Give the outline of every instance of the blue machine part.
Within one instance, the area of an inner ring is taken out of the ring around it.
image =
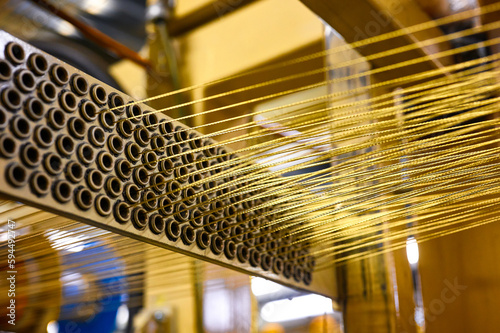
[[[62,257],[63,267],[71,267],[71,270],[67,270],[62,273],[62,293],[63,301],[58,322],[59,333],[112,333],[115,329],[116,318],[118,307],[128,300],[125,270],[125,263],[114,249],[102,241],[95,241],[81,245],[78,251],[64,251]]]

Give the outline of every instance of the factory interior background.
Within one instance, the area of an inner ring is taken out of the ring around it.
[[[499,122],[498,109],[500,2],[485,0],[0,0],[0,332],[46,333],[349,333],[498,332],[500,289],[498,204]]]

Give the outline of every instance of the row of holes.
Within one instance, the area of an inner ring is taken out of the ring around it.
[[[82,144],[78,150],[78,155],[84,164],[90,164],[93,160],[93,156],[94,150],[88,144]],[[90,172],[92,175],[87,182],[90,188],[97,192],[102,186],[103,177],[96,169]],[[67,155],[71,154],[73,149],[73,143],[68,137],[61,136],[57,146],[59,147],[60,153]],[[138,168],[134,174],[134,179],[139,185],[144,186],[147,184],[149,175],[144,168]],[[106,153],[101,153],[98,165],[107,171],[110,171],[111,167],[111,156]],[[60,171],[55,165],[61,165],[62,163],[55,162],[56,156],[50,156],[48,165],[51,167],[47,170],[51,173],[54,174]],[[152,179],[153,183],[151,185],[158,184],[155,189],[159,192],[163,191],[165,187],[161,183],[165,180],[161,175],[157,175]],[[183,197],[192,197],[195,193],[191,187],[183,191]],[[82,171],[80,167],[80,175],[74,175],[70,178],[77,182],[81,180],[81,175]],[[149,200],[150,209],[154,209],[156,206],[156,201]],[[15,143],[11,140],[3,141],[7,146],[11,146]],[[29,166],[34,166],[36,162],[32,162]],[[178,193],[172,196],[178,199]],[[188,204],[194,204],[194,200],[193,202],[185,202]],[[32,147],[30,148],[36,152],[36,148]],[[234,213],[229,212],[228,215],[232,215]],[[6,146],[4,150],[9,150]],[[179,168],[178,170],[183,170],[183,168]],[[152,198],[146,197],[147,200]],[[178,173],[176,176],[180,176]]]
[[[47,177],[40,173],[36,173],[32,180],[32,189],[38,194],[47,194],[49,181]],[[71,189],[66,182],[58,182],[54,189],[54,195],[57,200],[63,202],[69,201]],[[8,176],[12,183],[18,186],[25,181],[25,171],[17,166],[9,169],[10,173]],[[121,182],[116,178],[109,178],[106,184],[107,186],[108,195],[116,197],[121,193]],[[89,205],[89,198],[91,198],[91,194],[81,189],[75,199],[79,207],[83,209],[89,209],[91,205]],[[101,196],[97,202],[96,200],[96,210],[102,215],[108,215],[110,211],[110,206],[111,204],[108,199]],[[74,163],[70,167],[68,164],[67,172],[72,172],[74,176],[80,180],[83,170],[78,164]],[[94,175],[98,175],[98,173],[93,173],[89,175],[94,185],[89,184],[90,187],[98,186],[102,186],[97,183],[101,183],[100,176],[94,179]],[[216,230],[211,229],[206,231],[212,232]],[[244,243],[249,246],[255,245],[253,244]],[[224,228],[227,226],[220,226],[220,228]],[[228,236],[228,234],[219,236]]]
[[[42,75],[46,72],[48,65],[44,57],[39,54],[31,54],[28,66],[36,75]],[[6,48],[6,56],[16,65],[22,63],[25,57],[24,50],[18,43],[10,43]],[[53,65],[51,72],[51,77],[57,84],[62,86],[67,83],[69,79],[69,75],[65,68],[60,65]],[[79,95],[83,95],[87,93],[88,89],[88,82],[81,76],[75,74],[73,84],[74,88]],[[104,104],[107,97],[106,91],[101,86],[96,86],[92,93],[93,98],[97,99],[97,103]],[[186,131],[179,131],[183,128],[178,127],[174,129],[180,133],[175,134],[179,140],[185,140],[193,137],[194,132],[188,136]],[[124,104],[123,100],[120,96],[115,94],[110,100],[111,107],[119,106]],[[156,124],[158,120],[153,113],[146,120],[146,125],[152,125]],[[136,116],[142,111],[135,105],[128,109],[131,113],[130,116]],[[162,127],[162,131],[166,134],[172,130],[166,127],[171,126],[171,122],[163,122]],[[71,108],[75,99],[70,98],[67,103]],[[200,143],[196,144],[197,140],[194,140],[195,147],[200,147]],[[8,71],[9,66],[0,66]],[[29,76],[27,81],[34,81]],[[49,89],[50,92],[55,89]]]
[[[21,70],[18,74],[16,80],[19,88],[27,93],[35,88],[35,81],[34,76],[26,70]],[[53,65],[51,72],[51,78],[57,85],[63,86],[69,82],[69,74],[65,68],[59,65]],[[29,136],[29,124],[24,118],[15,118],[13,127],[14,132],[18,137],[25,138]],[[57,141],[58,152],[65,156],[69,156],[74,151],[74,144],[69,137],[63,136]],[[64,114],[54,108],[48,115],[49,123],[54,129],[61,129],[65,123]],[[17,91],[11,89],[3,93],[3,98],[12,109],[20,108],[21,98]],[[56,88],[49,82],[44,82],[40,87],[39,92],[42,98],[48,102],[55,100]],[[46,71],[48,64],[43,56],[33,55],[30,64],[36,74],[42,74]],[[76,98],[70,92],[64,92],[61,96],[60,102],[65,110],[73,112],[77,106]],[[36,100],[29,101],[26,108],[30,117],[36,119],[43,115],[43,104]],[[102,86],[95,85],[90,93],[94,101],[101,105],[105,104],[109,97]],[[73,90],[80,95],[85,95],[88,91],[88,82],[82,77],[76,74],[73,78]],[[76,118],[70,124],[70,132],[75,137],[80,139],[84,137],[85,125]],[[91,164],[93,151],[89,145],[81,145],[78,154],[80,161],[85,164]],[[37,132],[37,137],[44,147],[49,147],[53,139],[51,133],[44,128],[40,128]],[[110,150],[115,154],[120,154],[123,149],[123,141],[115,136],[108,140]],[[104,145],[104,133],[96,128],[90,132],[90,141],[99,146]],[[114,128],[115,119],[111,113],[104,113],[101,118],[101,125],[109,130]],[[82,106],[83,114],[92,121],[97,111],[90,102]],[[14,63],[21,63],[24,59],[24,51],[20,45],[12,44],[6,49],[16,51],[10,54],[21,55]],[[117,94],[112,94],[109,98],[110,107],[118,107],[124,104],[123,98]],[[96,189],[100,188],[99,174],[96,170],[89,179],[95,180],[88,183],[90,187]],[[132,116],[142,116],[142,110],[136,106],[129,108]],[[154,125],[157,121],[157,117],[153,114],[145,119],[146,125]],[[3,140],[7,147],[7,155],[13,151],[13,143],[9,140]],[[109,157],[100,160],[100,165],[109,170]],[[122,165],[121,171],[122,176],[128,176],[128,165]],[[46,165],[58,165],[52,155],[48,160],[53,160]],[[57,167],[51,167],[52,174],[58,172]],[[11,73],[8,65],[0,67]],[[81,178],[70,173],[72,180]],[[124,108],[119,108],[114,112],[121,113]],[[0,121],[4,118],[0,116]],[[72,169],[76,169],[75,164]],[[144,174],[140,179],[144,179]]]
[[[33,73],[23,70],[16,80],[20,89],[26,92],[34,89],[35,83],[33,75],[40,76],[45,75],[50,66],[44,56],[38,53],[30,54],[27,66]],[[5,48],[5,57],[15,66],[24,63],[26,55],[23,47],[17,43],[11,42]],[[70,81],[70,75],[63,65],[53,64],[50,70],[50,79],[57,85],[63,87]],[[83,76],[76,74],[71,77],[71,87],[76,94],[81,96],[86,95],[89,91],[89,83]],[[96,103],[103,105],[108,101],[108,96],[105,89],[99,85],[94,85],[91,89],[91,96]],[[12,70],[8,62],[0,60],[0,80],[7,80],[11,78]],[[123,99],[118,95],[114,95],[109,97],[110,107],[118,107],[117,112],[123,111],[119,107],[124,105]],[[46,91],[49,101],[56,91],[52,87],[48,87]]]
[[[208,232],[204,230],[195,231],[193,227],[185,224],[183,225],[177,221],[169,217],[165,218],[157,214],[153,214],[148,217],[147,211],[142,208],[136,208],[131,212],[126,203],[118,202],[115,206],[114,212],[116,220],[122,223],[127,223],[130,219],[135,228],[143,231],[147,226],[155,234],[165,233],[168,239],[172,241],[176,241],[180,238],[184,244],[188,246],[194,243],[202,250],[210,248],[214,254],[219,255],[223,253],[229,260],[233,260],[236,256],[241,263],[248,262],[251,266],[255,267],[259,266],[266,271],[271,270],[276,274],[282,274],[288,278],[292,277],[298,282],[311,283],[311,276],[309,270],[313,267],[305,267],[288,262],[285,264],[284,258],[276,257],[266,253],[263,253],[257,249],[250,249],[244,245],[236,246],[233,240],[224,240],[221,236],[217,234],[210,236]]]
[[[195,234],[194,228],[188,225],[180,226],[181,224],[171,219],[165,219],[156,214],[151,215],[148,220],[146,211],[142,208],[136,208],[131,214],[126,204],[118,202],[115,205],[115,218],[125,224],[131,218],[135,228],[144,229],[149,224],[152,231],[157,234],[165,231],[169,239],[174,240],[180,237],[187,246],[195,242],[203,250],[211,245],[212,252],[219,254],[224,251],[228,259],[233,259],[236,253],[235,243],[230,241],[224,242],[220,235],[214,235],[210,238],[207,231],[200,230]],[[243,245],[237,256],[240,261],[248,260],[251,265],[255,267],[259,265],[265,270],[273,269],[278,274],[285,268],[282,264],[282,259],[278,258],[274,259],[271,255],[259,253],[257,248],[246,252]],[[7,167],[7,178],[10,183],[17,187],[27,182],[28,175],[26,170],[16,162]],[[49,192],[51,180],[41,172],[37,172],[32,175],[30,182],[32,189],[40,195],[44,195]],[[70,184],[64,181],[57,181],[52,188],[55,199],[61,202],[70,201],[73,190]],[[84,188],[80,188],[75,191],[75,201],[80,208],[87,210],[92,206],[92,194]],[[105,195],[98,195],[94,201],[97,212],[101,215],[106,216],[112,212],[111,201]],[[299,266],[295,266],[294,278],[300,281],[304,276],[304,269]],[[112,188],[114,182],[117,187],[112,189],[116,194],[120,194],[120,183],[111,180],[106,183]],[[303,281],[307,283],[309,276]]]
[[[32,188],[37,194],[42,195],[47,193],[49,188],[50,180],[41,173],[37,172],[32,178]],[[13,165],[8,168],[8,173],[7,177],[12,184],[16,186],[19,186],[25,182],[26,176],[26,171],[18,165]],[[65,202],[69,200],[71,193],[71,187],[65,182],[59,181],[54,188],[54,196],[58,201]],[[121,193],[121,182],[115,177],[111,177],[106,181],[107,190],[109,195],[116,197]],[[98,211],[101,215],[108,215],[110,212],[110,204],[109,199],[102,198],[102,195],[97,202],[98,207],[96,207]],[[91,196],[90,194],[84,191],[79,191],[80,196],[76,197],[77,204],[83,209],[88,209],[89,207],[88,201]],[[79,164],[71,164],[73,165],[68,165],[67,172],[72,172],[74,177],[81,178],[83,171],[81,167],[77,167]],[[93,183],[99,183],[102,181],[94,178],[92,173],[91,178]],[[136,218],[140,220],[141,214],[135,214]],[[89,185],[91,188],[97,184]],[[209,232],[212,232],[216,230],[210,229]],[[253,244],[246,244],[252,247]],[[219,236],[228,236],[229,234]],[[262,242],[266,242],[265,238]],[[220,226],[223,228],[227,226]],[[121,209],[123,212],[123,207]]]
[[[7,167],[7,179],[15,186],[21,186],[27,179],[27,171],[16,163]],[[50,179],[39,172],[36,172],[31,179],[31,185],[34,191],[40,195],[44,195],[48,192],[50,185]],[[66,202],[70,200],[72,189],[68,182],[62,181],[58,181],[54,186],[53,190],[54,196],[59,202]],[[77,205],[81,208],[87,210],[91,207],[92,194],[84,189],[79,189],[76,193],[75,198]],[[104,216],[111,214],[111,204],[110,200],[102,195],[96,198],[95,204],[97,212]],[[143,209],[138,207],[134,212],[132,219],[135,226],[143,229],[146,225],[147,212]],[[115,178],[111,178],[107,181],[108,195],[111,190],[116,198],[121,193],[120,182]],[[152,224],[152,228],[155,233],[160,233],[165,229],[165,225],[159,227],[159,223],[164,223],[164,219],[154,214],[149,219]],[[194,242],[194,228],[183,227],[183,242],[187,244]],[[197,234],[201,237],[198,241],[199,247],[208,247],[208,233],[201,231]],[[116,218],[121,221],[128,221],[128,214],[125,214],[127,207],[123,205],[119,205],[119,210],[115,213],[120,215]],[[223,250],[216,242],[222,242],[222,235],[216,235],[211,238],[216,240],[212,249],[217,255]],[[271,257],[267,255],[262,261],[263,265]],[[173,237],[171,225],[170,230],[170,238]],[[83,172],[80,168],[78,172]],[[252,265],[252,256],[250,260]],[[269,269],[269,264],[266,268]]]
[[[51,77],[54,82],[61,86],[65,85],[69,80],[69,74],[63,66],[59,65],[53,65],[51,72]],[[14,63],[22,63],[24,60],[24,49],[18,43],[10,43],[6,48],[6,54],[8,58],[14,59]],[[33,54],[30,58],[29,66],[39,75],[43,74],[47,70],[48,64],[44,57],[39,54]],[[89,85],[86,79],[77,74],[73,78],[73,87],[75,92],[80,95],[85,95],[88,91]],[[108,99],[105,89],[100,86],[95,85],[92,90],[92,97],[96,103],[103,105]],[[55,88],[47,82],[41,86],[41,90],[42,98],[48,101],[52,101],[55,97]],[[125,104],[122,97],[117,94],[112,94],[109,99],[110,103],[110,107],[115,108],[117,113],[123,112],[124,108],[119,108]],[[34,79],[28,71],[23,71],[20,75],[21,79],[16,81],[27,83],[23,85],[28,88],[24,90],[34,89]],[[72,111],[76,106],[76,100],[72,94],[66,94],[61,100],[61,104],[66,108]],[[153,112],[145,118],[145,125],[151,129],[155,129],[151,125],[158,124],[158,119]],[[178,139],[180,141],[186,140],[191,137],[187,131],[183,131],[182,128],[175,128]],[[143,113],[138,106],[134,105],[129,107],[130,116],[137,116]],[[18,105],[19,98],[12,91],[9,99],[15,102],[11,105]],[[103,126],[111,126],[112,122],[109,115],[108,119],[104,119]],[[166,128],[170,124],[164,123],[162,128],[165,133],[169,133],[173,130]],[[140,142],[146,142],[148,138],[141,133],[138,136]],[[196,140],[192,142],[195,147],[200,147]],[[138,120],[136,118],[131,120]]]
[[[25,92],[32,90],[34,87],[34,81],[32,76],[27,72],[20,72],[18,75],[18,87]],[[62,66],[56,67],[55,65],[51,74],[53,80],[59,85],[63,85],[67,83],[69,79],[67,72]],[[76,77],[74,86],[74,90],[80,95],[86,94],[88,90],[88,82],[81,77]],[[27,107],[27,113],[30,118],[37,118],[43,112],[39,112],[41,105],[34,102]],[[62,99],[62,104],[65,110],[73,111],[76,105],[76,101],[70,94],[66,94],[67,97]],[[95,89],[92,95],[93,99],[99,104],[105,104],[106,95],[104,89]],[[71,132],[76,138],[82,138],[84,131],[78,130],[85,126],[80,123],[75,123]],[[64,154],[68,154],[72,150],[73,145],[63,139],[60,145],[60,149]],[[123,99],[118,95],[111,95],[110,102],[112,107],[118,106],[124,104]],[[165,145],[165,141],[162,137],[157,137],[152,145],[154,149],[161,153],[161,147]],[[187,131],[178,131],[182,128],[176,128],[176,140],[186,140],[193,137],[188,135]],[[148,143],[149,136],[140,131],[135,131],[138,132],[136,140],[144,146]],[[121,122],[126,126],[121,126],[120,131],[122,135],[129,136],[132,129],[128,122]],[[123,145],[118,139],[113,138],[111,147],[118,148],[113,151],[120,154]],[[46,84],[44,92],[46,101],[52,99],[52,87]],[[145,118],[145,122],[146,126],[157,124],[157,118],[151,115]],[[153,162],[151,169],[156,165],[155,156],[151,154],[145,154],[145,160],[142,162]],[[103,119],[104,126],[111,127],[115,120],[109,115]],[[63,123],[57,121],[57,113],[52,118],[51,124],[55,127],[59,126]],[[201,146],[200,140],[196,140],[190,143],[193,149]],[[11,99],[12,105],[17,105],[17,100],[15,93],[10,95]],[[138,116],[137,107],[129,108],[131,115]],[[172,131],[166,129],[168,123],[164,123],[162,127],[164,134]],[[42,64],[44,62],[38,57],[33,57],[35,63]],[[188,158],[191,155],[185,155],[184,162],[189,163],[194,162]],[[102,140],[99,141],[99,134],[95,142],[101,145],[103,144]],[[115,184],[117,190],[120,186],[119,181],[116,179]],[[179,168],[178,176],[183,174],[183,168]],[[144,175],[136,177],[144,182]],[[137,150],[134,155],[134,159],[137,159]],[[87,146],[87,155],[91,150]],[[2,118],[0,114],[0,126],[2,123]],[[85,156],[84,149],[80,155]],[[17,133],[24,134],[22,130]],[[227,160],[227,158],[222,157],[222,160]],[[83,162],[89,163],[89,159]],[[222,153],[219,150],[215,153]],[[7,93],[5,97],[10,97]],[[118,108],[118,112],[123,111]],[[127,165],[123,169],[128,169]]]
[[[157,214],[153,214],[148,217],[146,211],[141,208],[137,208],[131,213],[126,204],[118,203],[115,213],[117,220],[125,223],[131,218],[134,226],[138,229],[142,230],[149,225],[151,231],[156,234],[161,234],[164,230],[169,240],[176,241],[180,238],[185,245],[190,245],[195,242],[198,247],[203,250],[210,247],[213,253],[217,255],[223,252],[227,258],[232,260],[237,255],[236,246],[234,242],[229,240],[224,241],[220,235],[213,235],[210,237],[208,232],[204,230],[199,230],[195,232],[194,228],[188,225],[181,226],[180,223],[170,218],[164,218]],[[253,250],[250,251],[242,245],[242,249],[238,254],[240,261],[244,262],[248,260],[253,266],[257,266],[260,261],[260,257],[250,256]],[[264,270],[269,270],[271,267],[272,256],[266,254],[262,254],[262,262]],[[273,269],[278,275],[281,265],[282,259],[276,259],[277,264]]]
[[[64,124],[64,115],[59,110],[52,110],[49,114],[49,123],[56,129],[60,129]],[[76,101],[73,95],[66,93],[64,98],[62,98],[64,109],[73,111],[74,107],[76,107]],[[101,122],[104,127],[108,129],[112,129],[114,125],[115,120],[111,113],[104,113],[101,118]],[[148,132],[143,129],[136,132],[136,141],[145,146],[149,140]],[[82,110],[85,110],[84,115],[87,118],[91,119],[95,113],[95,109],[91,107],[93,104],[87,103],[82,106]],[[81,128],[85,126],[79,121],[72,127],[74,136],[80,139],[83,135]],[[29,108],[31,115],[40,116],[40,103],[31,103]],[[165,144],[161,137],[156,137],[152,148],[159,151]],[[156,124],[157,120],[156,115],[152,114],[146,117],[146,125]],[[58,67],[58,71],[53,71],[61,74],[60,82],[62,82],[66,76],[62,67]],[[122,134],[129,135],[131,131],[130,127],[122,126]],[[187,132],[181,132],[176,134],[179,135],[179,139],[187,139]],[[114,95],[114,101],[113,105],[117,105],[116,101],[120,99],[119,95]],[[94,140],[95,145],[102,145],[103,141]],[[172,147],[174,150],[170,153],[175,154],[179,153],[175,149],[176,146]],[[118,154],[122,149],[114,151]],[[191,156],[185,154],[185,158]],[[12,94],[5,94],[5,96],[9,96]],[[102,97],[100,93],[96,95]],[[148,160],[151,160],[151,153],[150,156]],[[17,100],[16,96],[13,100]],[[180,130],[180,128],[176,128],[176,130]],[[27,136],[26,132],[23,136]],[[193,143],[197,143],[196,139]],[[185,161],[188,163],[193,161]],[[121,99],[119,103],[123,102]],[[125,121],[123,124],[127,124]]]

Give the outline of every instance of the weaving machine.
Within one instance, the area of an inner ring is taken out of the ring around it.
[[[355,1],[354,5],[336,1],[302,0],[204,1],[149,1],[144,32],[134,29],[134,42],[149,37],[145,52],[135,53],[142,45],[125,46],[128,37],[117,34],[121,44],[81,21],[73,7],[35,0],[31,6],[59,18],[50,28],[74,43],[74,34],[92,44],[89,49],[101,48],[115,64],[104,70],[80,70],[74,45],[66,53],[54,46],[54,37],[37,39],[12,22],[26,14],[7,1],[4,7],[13,12],[0,33],[0,179],[3,269],[8,281],[2,285],[2,330],[21,332],[193,332],[282,332],[341,332],[341,311],[346,332],[494,331],[495,283],[486,292],[478,288],[473,276],[494,283],[497,269],[490,269],[487,260],[470,259],[490,251],[493,258],[497,245],[487,245],[496,232],[498,140],[497,132],[498,21],[499,4],[475,3]],[[257,300],[261,318],[254,319],[256,291],[251,297],[249,274],[290,287],[278,300],[313,293],[332,298],[335,315],[316,313],[318,322],[272,326],[272,316],[265,316],[271,300]],[[208,295],[220,281],[236,308],[223,306]],[[86,14],[118,10],[114,2],[79,8]],[[220,326],[208,304],[225,310],[230,324]],[[449,319],[459,313],[465,321],[470,311],[477,318],[466,323]],[[463,258],[449,257],[453,251],[464,251]],[[469,309],[475,300],[486,306]],[[472,246],[471,239],[489,239]],[[331,26],[325,26],[307,7]]]

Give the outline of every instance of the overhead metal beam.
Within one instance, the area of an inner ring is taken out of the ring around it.
[[[420,23],[429,21],[430,17],[424,12],[418,4],[411,0],[400,1],[390,0],[352,0],[348,1],[338,0],[300,0],[304,4],[342,35],[347,42],[351,43],[375,36],[396,31]],[[372,67],[379,68],[410,59],[426,56],[431,56],[428,60],[414,65],[387,72],[380,76],[384,80],[400,77],[435,69],[451,64],[452,60],[448,58],[431,58],[434,54],[449,49],[449,45],[444,43],[424,47],[420,46],[408,51],[385,57],[375,59],[371,61]],[[410,33],[383,41],[357,48],[358,52],[364,56],[369,56],[387,50],[408,45],[417,44],[425,40],[444,35],[438,27],[414,33]]]

